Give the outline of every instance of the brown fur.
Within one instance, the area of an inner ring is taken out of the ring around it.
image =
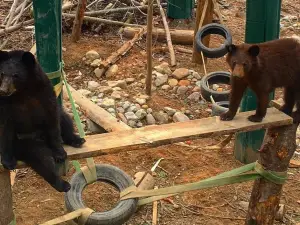
[[[285,103],[281,110],[288,115],[292,115],[292,110],[296,102],[297,109],[295,113],[293,114],[294,122],[300,122],[300,43],[298,39],[294,38],[286,38],[253,45],[249,44],[233,45],[228,46],[228,52],[226,60],[232,71],[231,84],[231,92],[229,108],[228,112],[221,115],[221,120],[232,120],[236,114],[238,108],[243,95],[247,87],[253,90],[257,97],[258,101],[257,107],[255,115],[251,115],[248,119],[253,122],[260,122],[265,116],[269,101],[267,96],[278,87],[284,87],[284,101]]]

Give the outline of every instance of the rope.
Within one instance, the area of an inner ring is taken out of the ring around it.
[[[7,225],[16,225],[16,219],[15,214],[13,220]]]
[[[231,184],[244,182],[254,180],[262,177],[274,183],[279,184],[283,184],[287,178],[287,172],[278,172],[265,170],[262,165],[257,162],[255,162],[230,171],[229,171],[207,179],[192,183],[163,188],[158,189],[154,190],[140,190],[135,186],[131,186],[120,193],[121,200],[129,199],[134,198],[145,198],[138,201],[138,205],[142,205],[181,193],[183,192],[215,187]]]

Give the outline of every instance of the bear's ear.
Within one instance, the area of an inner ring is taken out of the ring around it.
[[[228,53],[234,53],[232,52],[236,51],[237,48],[236,45],[232,44],[228,44],[230,45],[226,45],[226,50],[227,48]]]
[[[259,46],[255,45],[251,46],[248,50],[248,53],[253,57],[257,57],[260,51],[260,50]]]
[[[0,61],[3,61],[9,58],[9,55],[7,51],[0,51]]]
[[[34,55],[30,52],[24,52],[22,56],[22,60],[26,66],[30,67],[34,67],[36,62],[35,59]]]

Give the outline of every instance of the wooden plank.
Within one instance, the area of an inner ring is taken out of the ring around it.
[[[86,139],[87,141],[82,148],[77,149],[67,146],[65,148],[70,159],[77,159],[116,153],[130,150],[137,150],[143,148],[151,147],[189,140],[220,135],[242,132],[281,126],[292,124],[292,118],[274,108],[269,108],[267,115],[261,123],[253,123],[247,120],[248,115],[253,115],[254,111],[240,113],[231,121],[220,121],[219,117],[212,117],[201,119],[155,126],[149,126],[141,128],[124,131],[87,136]]]
[[[172,143],[208,137],[230,134],[238,132],[243,132],[283,126],[292,124],[292,118],[274,108],[269,108],[267,111],[267,115],[261,123],[253,123],[247,120],[248,115],[253,115],[254,111],[244,112],[237,114],[235,118],[231,121],[220,121],[219,117],[211,117],[183,122],[160,125],[149,126],[129,130],[86,136],[86,142],[82,148],[74,148],[69,146],[65,146],[69,159],[79,159],[117,153],[127,151],[139,150],[139,149],[155,147]],[[16,168],[21,168],[26,166],[20,162]],[[0,172],[2,168],[0,164]]]
[[[74,100],[81,108],[86,114],[88,118],[89,118],[109,132],[116,131],[130,130],[133,129],[118,119],[114,117],[108,112],[104,109],[98,106],[88,99],[81,94],[72,87],[69,85],[72,96]],[[68,99],[68,95],[67,92],[65,88],[63,88],[63,96]]]

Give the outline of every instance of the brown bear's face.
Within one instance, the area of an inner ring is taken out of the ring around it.
[[[236,76],[242,78],[246,75],[245,74],[250,72],[252,68],[253,64],[256,60],[257,55],[258,57],[259,51],[259,46],[255,45],[249,45],[243,44],[241,45],[231,45],[227,46],[228,52],[226,59],[227,62],[230,67],[231,72],[232,76]]]

